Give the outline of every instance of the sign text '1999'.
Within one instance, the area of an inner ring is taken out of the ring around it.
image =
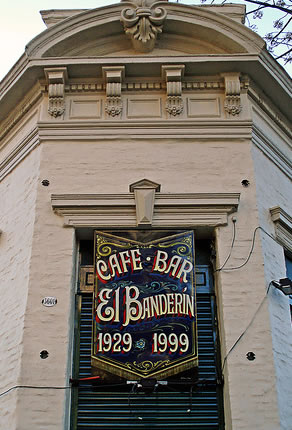
[[[187,334],[181,333],[178,337],[178,335],[174,333],[170,333],[168,336],[164,333],[158,333],[154,332],[152,340],[152,353],[165,353],[163,352],[174,353],[178,351],[180,354],[186,352],[189,347],[189,340]],[[110,333],[99,333],[97,337],[97,352],[105,353],[110,351],[112,353],[127,353],[131,351],[133,344],[132,337],[130,333],[123,333],[125,334],[117,333],[112,334]],[[136,347],[143,349],[144,340],[142,339],[137,343]]]

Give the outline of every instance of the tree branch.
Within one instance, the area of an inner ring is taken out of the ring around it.
[[[275,58],[277,60],[283,57],[288,54],[292,51],[292,48],[290,49],[284,53],[279,56]]]
[[[279,10],[281,10],[291,15],[292,15],[292,10],[288,8],[283,7],[283,6],[271,4],[269,3],[263,2],[259,0],[244,0],[247,2],[259,5],[260,6],[262,6],[272,8]]]
[[[289,19],[279,32],[269,41],[269,43],[273,42],[284,30],[288,25],[292,19],[292,17],[289,18]]]
[[[262,6],[258,7],[246,13],[246,16],[253,13],[257,11],[265,8],[265,6]]]

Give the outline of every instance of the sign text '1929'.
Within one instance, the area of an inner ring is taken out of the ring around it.
[[[167,351],[169,354],[174,353],[178,350],[180,354],[187,351],[189,347],[189,340],[187,334],[183,333],[182,332],[179,336],[174,333],[170,333],[168,336],[164,333],[154,333],[152,341],[152,354],[158,353],[163,353]],[[124,333],[123,335],[120,333],[116,333],[112,334],[107,332],[105,333],[99,333],[97,337],[97,352],[105,353],[111,351],[111,353],[127,353],[131,351],[133,345],[131,333]]]

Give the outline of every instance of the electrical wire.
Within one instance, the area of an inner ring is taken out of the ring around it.
[[[74,388],[78,388],[74,385],[66,386],[57,387],[59,386],[43,386],[23,385],[16,385],[1,393],[0,392],[0,397],[1,397],[16,389],[47,389],[62,390]],[[126,383],[118,383],[114,384],[99,384],[94,387],[96,388],[106,388],[120,386],[126,386]]]
[[[252,244],[250,250],[246,259],[241,265],[233,267],[230,267],[224,268],[225,265],[229,259],[231,254],[234,243],[235,237],[232,242],[231,248],[228,256],[221,268],[218,269],[213,272],[222,271],[227,271],[236,270],[241,268],[245,266],[249,261],[251,257],[254,250],[255,243],[256,233],[259,230],[263,231],[266,235],[272,239],[278,244],[282,246],[281,242],[276,238],[272,235],[267,232],[263,227],[259,226],[257,226],[254,231],[253,233]],[[235,236],[235,232],[234,235]]]
[[[270,282],[268,286],[267,291],[265,295],[257,308],[254,314],[249,323],[245,329],[234,343],[231,348],[230,348],[223,361],[221,372],[223,373],[224,369],[227,359],[230,354],[238,344],[240,341],[244,336],[254,321],[257,314],[264,303],[268,295],[272,282]]]
[[[254,249],[256,233],[258,229],[260,229],[259,225],[258,227],[256,227],[253,233],[252,244],[248,255],[246,259],[241,265],[234,267],[227,268],[223,269],[223,271],[227,271],[240,269],[241,268],[245,266],[248,262],[249,261]]]
[[[16,389],[22,388],[25,389],[51,389],[60,390],[67,389],[71,389],[71,386],[65,386],[61,387],[53,386],[41,386],[23,385],[16,385],[1,393],[0,392],[0,397],[1,397]]]
[[[231,255],[233,249],[236,236],[236,228],[235,223],[236,225],[236,221],[237,220],[233,219],[233,234],[232,241],[229,253],[222,266],[214,271],[214,272],[221,271],[224,267],[228,261],[230,259]]]

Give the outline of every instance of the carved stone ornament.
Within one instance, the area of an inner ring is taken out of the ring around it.
[[[120,97],[108,97],[105,106],[105,112],[109,115],[113,117],[118,116],[122,113],[122,108],[123,108]]]
[[[239,114],[241,112],[242,108],[241,104],[240,103],[240,97],[236,96],[227,96],[224,103],[224,108],[226,112],[234,116]]]
[[[233,116],[237,115],[241,112],[242,108],[240,97],[240,93],[241,89],[240,84],[239,73],[227,73],[222,75],[225,81],[225,95],[224,108],[227,113]]]
[[[168,96],[166,104],[166,110],[170,115],[175,116],[176,116],[182,113],[183,111],[183,106],[182,97],[180,96]]]
[[[134,192],[135,197],[136,211],[136,216],[137,226],[146,225],[151,226],[152,224],[155,196],[156,192],[160,192],[161,185],[145,178],[130,185],[130,192]]]
[[[165,107],[167,112],[171,115],[174,116],[180,115],[183,111],[182,90],[182,78],[184,71],[185,65],[168,65],[166,66],[162,66],[162,77],[166,80],[167,94],[167,99]]]
[[[162,0],[158,1],[152,0],[133,0],[129,3],[132,5],[124,8],[121,12],[121,21],[124,26],[125,33],[131,38],[134,49],[141,52],[150,52],[155,46],[157,35],[162,32],[163,25],[162,25],[167,15],[166,10],[161,5],[169,0]],[[127,0],[121,0],[122,3]]]
[[[67,70],[64,66],[60,68],[48,68],[44,70],[47,79],[48,85],[48,95],[49,99],[48,108],[48,113],[55,118],[64,114],[65,110],[65,81],[67,77]]]
[[[125,66],[113,66],[111,67],[103,67],[103,74],[106,84],[106,98],[105,111],[109,116],[114,117],[118,116],[122,113],[122,109],[123,109],[121,96],[122,84],[122,80],[125,74]]]

